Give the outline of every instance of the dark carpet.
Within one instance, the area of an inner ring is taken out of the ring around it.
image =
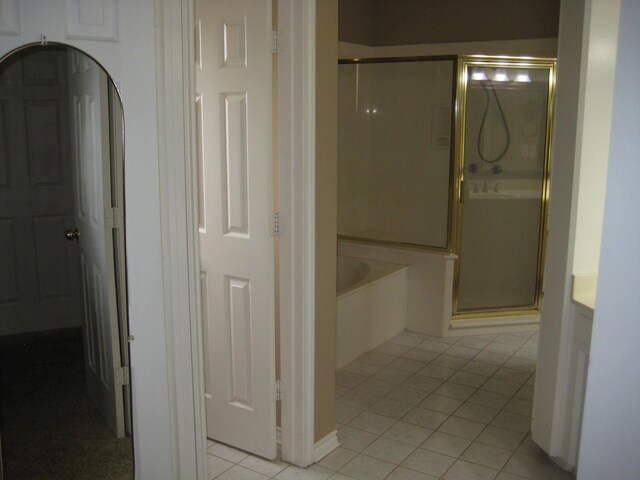
[[[85,393],[82,336],[80,330],[71,329],[10,339],[0,339],[0,383],[1,420],[4,480],[41,479],[113,479],[133,479],[133,457],[131,437],[117,439]]]

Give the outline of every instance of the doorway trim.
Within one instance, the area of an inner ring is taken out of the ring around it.
[[[158,133],[163,262],[171,434],[174,475],[183,478],[207,478],[204,394],[203,340],[200,291],[199,247],[197,233],[197,174],[195,139],[194,0],[156,0],[156,36]],[[315,0],[279,0],[279,92],[280,192],[281,266],[280,270],[281,334],[280,352],[282,400],[282,459],[305,468],[314,462],[315,246]]]

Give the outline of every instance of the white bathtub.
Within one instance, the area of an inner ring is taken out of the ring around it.
[[[337,272],[337,368],[341,368],[369,350],[373,349],[392,338],[406,329],[408,266],[404,265],[359,258],[338,256]]]

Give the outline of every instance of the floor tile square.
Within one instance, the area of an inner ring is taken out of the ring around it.
[[[329,477],[329,480],[355,480],[354,477],[351,477],[343,474],[339,472],[337,472],[335,473]]]
[[[477,388],[481,386],[481,385],[489,378],[485,376],[463,371],[459,371],[449,378],[449,382],[472,387]]]
[[[520,387],[520,384],[499,380],[491,376],[480,388],[483,390],[489,391],[500,394],[510,396],[514,395]]]
[[[487,345],[483,351],[501,354],[501,355],[510,356],[514,354],[518,350],[518,346],[512,345],[507,345],[499,343],[492,342],[491,344]]]
[[[504,408],[505,412],[514,413],[519,415],[528,416],[532,416],[532,401],[524,399],[516,398],[512,398]]]
[[[489,407],[468,402],[459,407],[453,415],[457,417],[465,418],[471,420],[481,423],[486,424],[490,423],[493,418],[500,412],[499,408]]]
[[[469,397],[468,402],[482,405],[490,407],[501,408],[505,406],[509,401],[511,397],[506,395],[501,395],[501,394],[483,390],[477,390],[474,394]]]
[[[407,372],[414,373],[424,368],[426,364],[424,362],[403,357],[396,360],[389,365],[389,367],[396,368]]]
[[[429,395],[429,393],[425,391],[407,387],[408,386],[402,385],[390,391],[386,396],[386,398],[404,403],[407,403],[413,405],[417,405]]]
[[[208,453],[224,459],[231,462],[236,463],[240,462],[250,454],[244,452],[220,443],[217,443],[208,448]]]
[[[336,471],[341,468],[358,454],[358,452],[350,450],[342,446],[334,450],[318,462],[318,465],[328,469]]]
[[[402,467],[398,467],[384,480],[437,480],[438,477],[431,476],[424,473]]]
[[[455,459],[445,455],[419,448],[412,453],[402,464],[403,467],[415,470],[438,477],[442,476],[449,468],[454,463]]]
[[[325,480],[331,476],[334,472],[318,465],[313,465],[305,469],[291,465],[274,477],[278,480]]]
[[[262,458],[251,455],[240,462],[241,466],[245,467],[267,476],[268,477],[273,477],[288,466],[288,464],[280,460],[274,460],[270,461]]]
[[[529,337],[518,336],[520,335],[504,334],[500,334],[495,338],[494,343],[500,343],[508,345],[514,345],[520,347],[526,343]]]
[[[370,378],[368,378],[354,388],[354,390],[368,392],[376,395],[383,396],[387,394],[396,388],[396,384],[382,381]]]
[[[421,448],[458,458],[470,444],[471,440],[440,432],[434,432],[430,437],[426,439],[420,447]]]
[[[455,374],[457,370],[450,368],[437,365],[433,364],[429,364],[419,371],[417,373],[425,376],[441,380],[446,380],[454,374]]]
[[[432,429],[427,428],[417,425],[401,421],[395,424],[383,434],[383,436],[404,443],[418,447],[433,433]]]
[[[480,350],[487,346],[492,340],[484,338],[480,338],[473,336],[463,337],[455,344],[459,346],[468,347]]]
[[[452,369],[457,370],[463,367],[468,361],[468,359],[457,356],[451,355],[449,354],[449,350],[454,347],[452,345],[446,353],[439,356],[432,361],[429,365],[435,365],[445,367]]]
[[[381,399],[379,396],[369,393],[362,391],[352,390],[342,395],[339,399],[336,400],[336,404],[340,405],[344,405],[361,409],[365,409],[369,407]]]
[[[534,392],[534,387],[529,385],[524,384],[526,385],[522,386],[514,396],[517,398],[519,398],[527,400],[533,400]]]
[[[416,374],[418,375],[414,375],[404,382],[403,386],[410,388],[424,391],[429,393],[433,391],[439,387],[443,382],[440,380],[420,375]]]
[[[235,464],[216,456],[210,454],[207,455],[208,477],[210,479],[217,477],[225,471],[232,467]]]
[[[343,372],[347,372],[365,376],[367,377],[372,375],[376,372],[382,368],[382,367],[362,362],[356,360],[343,367],[338,371]]]
[[[416,347],[418,348],[437,353],[441,353],[447,350],[452,345],[446,343],[429,339],[423,342]]]
[[[358,357],[357,361],[374,365],[381,367],[387,366],[389,364],[394,361],[397,357],[373,351],[370,351]]]
[[[418,407],[415,407],[401,419],[405,422],[410,423],[434,430],[444,422],[448,417],[448,415],[443,413]]]
[[[493,378],[522,385],[529,377],[531,374],[531,372],[510,368],[503,366],[493,374]]]
[[[437,411],[442,413],[451,414],[461,406],[463,402],[460,400],[433,393],[427,397],[418,405],[419,407]]]
[[[508,450],[513,452],[517,449],[525,435],[524,433],[497,427],[489,425],[485,428],[475,441]]]
[[[529,431],[531,427],[531,418],[526,416],[518,415],[503,411],[502,410],[494,419],[491,423],[491,425],[507,429],[525,433]]]
[[[382,480],[395,469],[396,465],[392,463],[372,457],[360,454],[345,465],[340,471],[340,472],[359,480]]]
[[[537,457],[542,459],[547,458],[547,454],[533,441],[530,434],[528,434],[519,446],[516,451],[516,453],[526,455]]]
[[[532,480],[549,480],[552,476],[555,469],[553,464],[549,459],[542,460],[538,458],[515,453],[504,468],[505,472],[519,475]]]
[[[498,371],[499,366],[480,362],[476,360],[471,360],[461,368],[461,371],[472,373],[488,377],[492,375],[497,369]]]
[[[418,447],[404,443],[385,437],[380,437],[367,447],[362,453],[382,460],[396,464],[400,464],[411,453]]]
[[[434,352],[417,348],[415,348],[408,351],[403,355],[404,357],[424,362],[424,363],[428,363],[435,359],[439,354],[439,353]]]
[[[349,423],[348,426],[369,432],[378,435],[380,435],[396,423],[397,420],[370,412],[364,412]]]
[[[369,378],[376,380],[382,381],[395,384],[400,384],[412,376],[412,372],[407,372],[407,371],[391,367],[392,366],[386,366],[377,372]]]
[[[343,424],[347,423],[364,411],[359,408],[351,406],[341,404],[336,402],[335,409],[335,420],[339,423]]]
[[[382,398],[376,403],[369,407],[368,411],[396,419],[400,419],[413,408],[413,405],[396,401],[386,398]]]
[[[442,478],[444,480],[493,480],[499,471],[489,468],[461,460],[457,460],[454,464],[446,473]]]
[[[269,477],[239,465],[235,465],[227,470],[222,474],[215,479],[217,480],[267,480]]]
[[[480,362],[499,366],[505,363],[509,359],[509,355],[506,355],[485,350],[483,350],[474,357],[474,360]]]
[[[471,440],[474,440],[480,433],[484,429],[485,425],[474,421],[452,416],[447,419],[438,429],[438,431]]]
[[[476,388],[446,382],[439,387],[435,392],[437,394],[450,397],[459,400],[465,400],[469,397],[475,392]]]
[[[341,446],[350,450],[358,452],[362,451],[372,442],[377,438],[377,435],[358,429],[346,426],[338,430],[338,439]]]
[[[460,346],[456,344],[449,348],[445,353],[448,355],[459,357],[463,359],[469,360],[479,353],[478,349]]]
[[[524,477],[521,477],[521,476],[508,473],[504,472],[500,472],[496,478],[494,479],[497,480],[528,480]]]
[[[336,372],[335,377],[336,385],[342,387],[351,389],[368,378],[366,376],[349,372],[344,371],[340,371]]]
[[[410,350],[411,350],[411,347],[396,344],[387,342],[374,349],[374,352],[400,357]]]
[[[488,445],[482,443],[474,442],[464,453],[460,458],[464,460],[500,471],[512,455],[511,451]]]

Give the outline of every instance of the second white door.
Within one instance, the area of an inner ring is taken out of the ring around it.
[[[274,242],[270,232],[273,214],[272,101],[272,57],[269,40],[271,33],[271,0],[217,0],[196,2],[196,75],[199,171],[201,283],[205,345],[205,387],[208,437],[267,458],[276,457],[274,265]]]

